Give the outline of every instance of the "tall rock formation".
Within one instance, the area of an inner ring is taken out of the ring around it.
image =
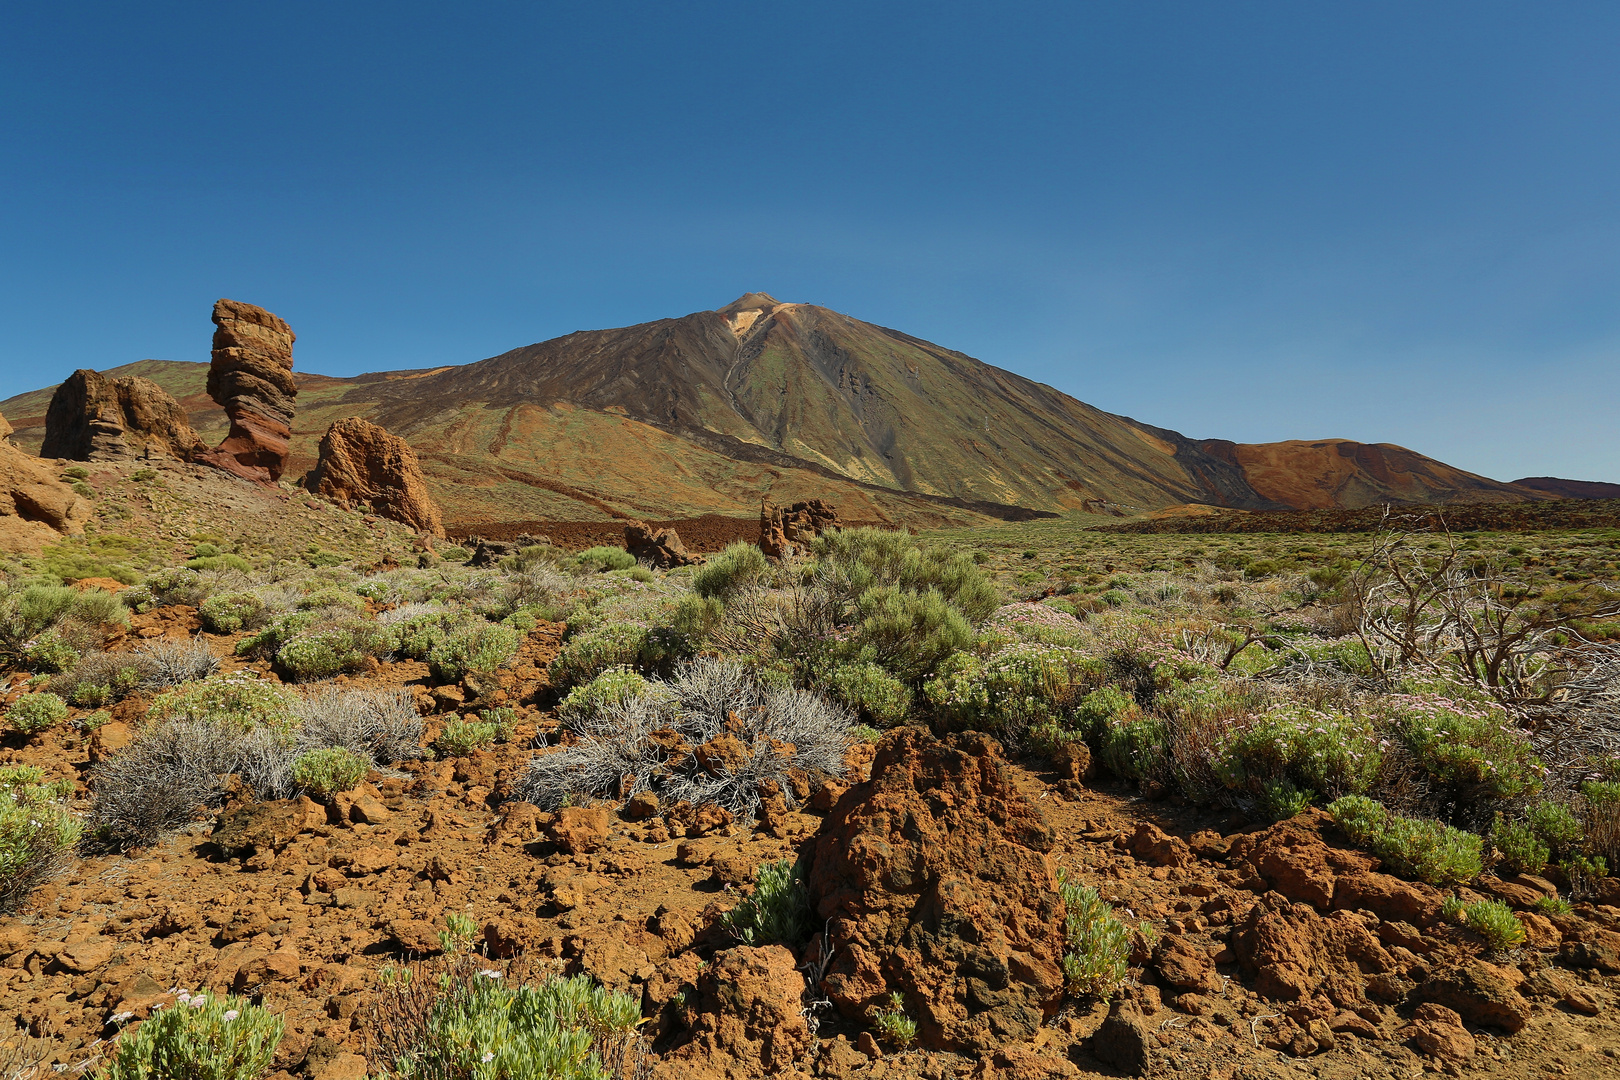
[[[203,448],[202,440],[189,423],[185,411],[171,395],[151,380],[136,375],[109,379],[94,370],[78,369],[53,393],[46,415],[46,429],[40,457],[100,462],[150,457],[153,453],[184,460]]]
[[[225,410],[232,424],[226,438],[214,449],[198,453],[193,459],[261,483],[275,483],[286,469],[297,388],[292,372],[292,347],[296,337],[285,321],[259,307],[223,298],[215,303],[212,319],[216,326],[206,391]]]
[[[411,526],[420,532],[442,538],[445,534],[439,508],[429,494],[417,455],[404,440],[363,419],[352,417],[334,421],[320,441],[318,462],[307,478],[307,487],[347,508],[362,503],[379,515]]]
[[[78,533],[93,512],[93,503],[77,494],[69,484],[62,481],[50,466],[0,439],[0,551],[11,553],[35,553],[64,534]]]
[[[784,507],[774,506],[763,500],[761,504],[759,546],[766,555],[773,558],[785,557],[795,551],[808,549],[810,542],[827,529],[842,527],[835,507],[823,499],[814,499]]]

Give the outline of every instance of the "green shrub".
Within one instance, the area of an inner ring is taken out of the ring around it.
[[[924,592],[909,592],[893,586],[878,586],[862,594],[856,604],[856,625],[847,650],[850,655],[875,661],[905,682],[916,683],[931,674],[945,658],[967,647],[973,639],[973,630],[964,614],[933,587]]]
[[[246,629],[253,629],[262,626],[268,614],[267,606],[261,597],[251,592],[229,592],[211,596],[200,605],[199,613],[205,626],[215,633],[233,633]]]
[[[472,751],[492,745],[502,734],[501,724],[476,721],[466,721],[459,718],[453,718],[445,723],[434,743],[442,758],[449,759],[468,756]]]
[[[742,944],[751,946],[780,943],[794,950],[807,939],[814,928],[815,918],[810,895],[804,883],[802,867],[789,859],[762,863],[755,874],[755,892],[721,917],[722,925]]]
[[[235,996],[220,997],[205,989],[194,995],[182,991],[175,1005],[158,1011],[132,1031],[120,1034],[104,1073],[105,1080],[156,1080],[179,1077],[188,1080],[257,1080],[268,1071],[285,1028],[281,1016]]]
[[[369,620],[354,618],[333,626],[298,634],[276,651],[276,664],[286,677],[298,682],[315,681],[330,678],[340,673],[362,670],[368,658],[386,655],[392,651],[396,640],[387,627]]]
[[[1303,705],[1288,705],[1271,709],[1232,736],[1214,765],[1217,776],[1231,789],[1251,791],[1284,783],[1296,791],[1312,790],[1329,798],[1366,792],[1378,777],[1383,758],[1379,733],[1371,723],[1357,717],[1314,709]]]
[[[1110,607],[1122,607],[1130,601],[1130,595],[1118,589],[1110,589],[1098,595],[1098,600]]]
[[[1499,812],[1495,816],[1488,838],[1505,867],[1509,870],[1533,874],[1540,874],[1552,858],[1551,850],[1527,822],[1509,819]]]
[[[692,586],[698,597],[715,599],[725,602],[746,584],[756,579],[767,571],[769,564],[761,549],[754,544],[739,541],[731,544],[722,552],[708,559],[693,575]]]
[[[602,672],[614,667],[642,667],[642,654],[647,645],[647,627],[628,623],[610,623],[582,633],[568,640],[550,667],[552,682],[560,687],[577,685],[588,682]]]
[[[20,660],[31,672],[64,672],[73,667],[80,659],[80,653],[63,638],[57,629],[53,628],[40,635],[36,640],[21,651]]]
[[[872,744],[879,742],[883,736],[883,731],[868,725],[855,724],[849,730],[849,735],[851,739]]]
[[[1442,887],[1470,882],[1482,872],[1482,841],[1480,837],[1437,822],[1408,818],[1392,814],[1372,799],[1353,795],[1338,799],[1327,807],[1341,829],[1352,841],[1376,854],[1396,872]]]
[[[1567,805],[1550,801],[1541,801],[1531,805],[1526,812],[1527,822],[1539,837],[1547,843],[1556,857],[1578,849],[1584,840],[1583,825]]]
[[[1566,899],[1556,896],[1542,896],[1535,901],[1532,908],[1538,913],[1548,916],[1560,916],[1570,914],[1573,910],[1573,905]]]
[[[95,490],[89,485],[81,481],[76,481],[71,484],[72,490],[78,495],[87,499],[94,500],[97,496]]]
[[[995,587],[968,555],[941,547],[919,547],[909,534],[870,528],[832,530],[816,538],[811,547],[817,561],[817,576],[834,594],[852,602],[875,588],[892,587],[906,593],[921,594],[934,590],[972,624],[986,619],[1001,602]]]
[[[294,761],[291,772],[294,783],[317,799],[325,799],[336,793],[351,790],[367,776],[373,764],[370,759],[344,747],[333,747],[305,752]]]
[[[1266,781],[1261,786],[1258,799],[1261,810],[1274,822],[1291,819],[1308,809],[1315,794],[1312,790],[1297,788],[1287,776]]]
[[[1481,800],[1517,798],[1540,791],[1543,768],[1525,739],[1498,705],[1463,701],[1431,693],[1392,695],[1387,699],[1390,722],[1416,762],[1435,786],[1447,792],[1460,808]]]
[[[79,721],[79,725],[84,732],[89,733],[111,721],[112,717],[110,712],[103,710],[99,710],[88,715]]]
[[[10,649],[19,650],[63,619],[73,607],[77,594],[71,588],[37,584],[27,585],[20,589],[7,589],[0,599],[0,640]]]
[[[34,734],[45,730],[66,719],[69,711],[66,703],[54,693],[30,693],[22,696],[15,702],[7,713],[6,720],[14,729],[25,734]]]
[[[1451,924],[1461,923],[1465,916],[1466,904],[1460,898],[1454,895],[1449,895],[1443,898],[1441,910],[1441,916],[1444,921]]]
[[[231,552],[211,556],[192,558],[185,563],[185,568],[196,571],[234,570],[244,574],[252,572],[252,565],[244,558]]]
[[[470,672],[481,674],[493,674],[513,661],[524,639],[523,634],[509,627],[477,620],[453,631],[429,650],[428,659],[435,676],[444,681],[458,681]]]
[[[637,565],[637,559],[624,549],[610,546],[595,546],[578,553],[574,558],[575,565],[583,572],[601,572],[631,569]]]
[[[1484,900],[1466,905],[1463,913],[1465,924],[1469,929],[1478,934],[1495,950],[1505,950],[1522,943],[1525,939],[1525,931],[1509,906],[1498,900]]]
[[[913,705],[913,693],[910,687],[894,677],[877,664],[868,662],[835,664],[831,671],[819,681],[820,688],[879,727],[888,728],[903,724],[910,713]]]
[[[90,474],[88,468],[81,466],[70,466],[63,469],[62,476],[69,480],[87,480]]]
[[[147,467],[142,467],[131,473],[130,479],[136,482],[146,482],[157,479],[158,475],[157,470]]]
[[[1059,891],[1066,910],[1064,926],[1065,950],[1061,963],[1070,992],[1083,995],[1107,996],[1125,980],[1131,950],[1130,933],[1095,889],[1072,882],[1059,873]]]
[[[905,1014],[903,995],[897,991],[889,995],[889,1007],[878,1011],[873,1021],[873,1028],[881,1038],[893,1045],[905,1048],[915,1042],[918,1032],[918,1026],[915,1020]]]
[[[573,687],[558,707],[558,716],[564,725],[572,727],[609,704],[616,704],[648,691],[650,684],[641,674],[628,667],[618,666],[604,670],[587,683]]]
[[[0,766],[0,914],[10,914],[20,907],[32,890],[60,870],[69,860],[80,835],[80,823],[70,813],[65,802],[73,787],[68,781],[45,783],[43,770],[33,766]]]
[[[122,593],[121,598],[126,605],[141,613],[160,607],[178,605],[198,606],[209,594],[209,588],[197,571],[184,567],[171,567],[156,572],[148,576],[143,583]]]
[[[240,671],[186,684],[159,695],[149,708],[149,718],[195,722],[247,732],[262,727],[282,732],[291,731],[295,698],[274,682],[257,677],[254,673]]]
[[[585,976],[550,976],[540,983],[508,986],[503,978],[486,975],[488,961],[463,956],[452,971],[423,979],[423,986],[411,986],[413,980],[396,976],[397,1013],[407,1019],[391,1029],[413,1028],[388,1072],[402,1080],[605,1080],[633,1074],[632,1058],[641,1012],[639,996],[604,989]],[[409,1007],[428,1003],[424,1015]]]

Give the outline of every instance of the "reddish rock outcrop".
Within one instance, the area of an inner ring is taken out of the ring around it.
[[[817,835],[809,886],[827,928],[831,964],[821,986],[842,1015],[863,1023],[898,990],[918,1023],[922,1046],[977,1051],[1032,1038],[1058,1005],[1062,992],[1063,914],[1048,853],[1055,837],[1040,810],[1014,787],[995,741],[972,732],[940,741],[915,728],[888,735],[877,751],[870,781],[853,786],[839,799]]]
[[[48,407],[41,457],[99,462],[149,457],[154,453],[184,460],[202,448],[202,440],[189,423],[184,410],[173,397],[151,380],[136,375],[110,379],[91,369],[78,369],[57,388]]]
[[[625,550],[640,561],[662,569],[695,564],[701,560],[689,554],[676,531],[672,527],[654,530],[642,522],[633,522],[624,527]]]
[[[1323,917],[1306,904],[1290,904],[1278,893],[1269,893],[1243,918],[1233,939],[1232,949],[1243,966],[1254,975],[1254,989],[1262,996],[1283,1002],[1306,1001],[1320,994],[1339,1008],[1351,1009],[1364,1003],[1368,977],[1393,972],[1398,965],[1360,915],[1342,910]]]
[[[827,529],[841,527],[836,508],[824,500],[815,499],[785,507],[776,507],[762,500],[760,519],[760,547],[767,556],[780,558],[807,547],[810,541]]]
[[[215,303],[212,319],[216,326],[207,392],[225,410],[232,424],[226,438],[218,447],[195,454],[193,459],[260,483],[275,483],[286,469],[297,388],[292,372],[292,347],[296,337],[284,320],[255,306],[223,298]]]
[[[0,441],[0,552],[36,552],[62,535],[79,533],[93,512],[93,503],[79,495],[46,464],[7,442]]]
[[[741,947],[720,952],[697,976],[694,995],[689,995],[695,1013],[689,1039],[666,1055],[653,1072],[655,1080],[673,1080],[695,1074],[742,1078],[780,1071],[803,1056],[812,1042],[803,1011],[804,978],[796,969],[793,955],[779,944],[757,948]]]
[[[307,487],[344,507],[365,504],[379,515],[408,525],[423,533],[442,538],[445,534],[439,509],[429,492],[417,455],[403,439],[363,419],[351,417],[334,422],[320,440],[317,464],[307,478]]]

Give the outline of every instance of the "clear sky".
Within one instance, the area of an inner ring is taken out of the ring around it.
[[[264,305],[294,325],[298,368],[332,374],[466,362],[578,329],[615,326],[720,306],[751,289],[828,307],[918,335],[1043,381],[1102,408],[1199,436],[1253,441],[1334,436],[1398,443],[1499,479],[1541,474],[1620,482],[1620,3],[1442,2],[801,3],[58,3],[0,5],[0,397],[142,358],[208,359],[210,303],[222,295]]]

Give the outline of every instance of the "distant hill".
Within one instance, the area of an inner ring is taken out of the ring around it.
[[[1572,480],[1550,477],[1530,477],[1513,481],[1513,486],[1542,492],[1556,498],[1569,499],[1620,499],[1620,484]]]
[[[1569,497],[1565,490],[1503,483],[1459,470],[1402,447],[1338,439],[1251,444],[1195,439],[1094,408],[1052,388],[920,339],[813,305],[780,303],[765,293],[750,293],[723,308],[616,329],[577,332],[469,364],[337,378],[301,372],[294,444],[295,468],[313,465],[315,443],[332,419],[363,415],[405,437],[417,451],[449,522],[672,516],[753,511],[762,496],[777,502],[827,496],[851,517],[922,524],[1043,512],[1083,512],[1105,503],[1133,512],[1193,503],[1252,510],[1351,508],[1387,503],[1474,503]],[[149,360],[112,370],[150,377],[179,398],[205,437],[224,432],[224,415],[202,391],[207,365]],[[0,402],[20,444],[37,450],[50,388]]]

